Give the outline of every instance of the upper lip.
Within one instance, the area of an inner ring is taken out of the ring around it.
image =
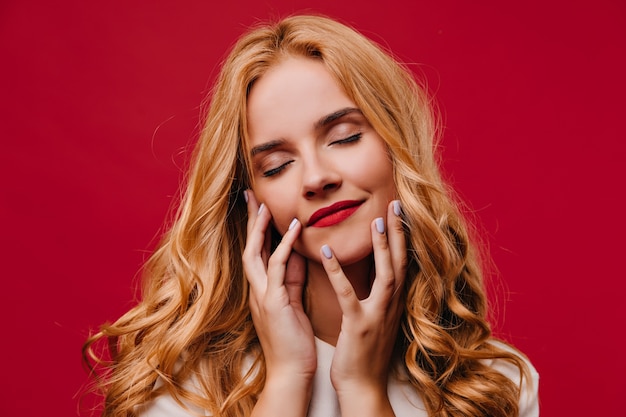
[[[314,212],[311,216],[308,221],[307,226],[311,226],[324,217],[344,209],[360,205],[363,201],[355,200],[343,200],[326,207],[324,207]]]

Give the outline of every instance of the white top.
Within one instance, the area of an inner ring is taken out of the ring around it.
[[[307,417],[341,417],[338,400],[330,379],[330,369],[335,347],[317,338],[315,338],[318,360],[317,370],[313,382],[312,396]],[[421,397],[413,385],[394,376],[389,378],[388,391],[389,400],[396,416],[428,417]],[[140,417],[189,417],[194,415],[179,405],[169,394],[165,394],[148,403],[140,413]],[[533,365],[526,361],[532,378],[531,385],[525,383],[522,387],[520,401],[520,412],[519,417],[539,417],[538,394],[538,388],[539,376]],[[497,359],[490,361],[489,365],[518,384],[520,376],[518,368],[506,361]],[[188,404],[190,409],[201,415],[210,415],[205,411]],[[515,353],[509,346],[496,341],[491,341],[503,349]]]

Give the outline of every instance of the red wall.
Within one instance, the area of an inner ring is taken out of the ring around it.
[[[426,75],[445,116],[444,156],[446,173],[482,221],[499,274],[499,332],[527,353],[541,373],[542,416],[625,415],[617,400],[624,393],[626,366],[621,336],[624,326],[622,261],[624,254],[624,99],[626,91],[626,5],[618,0],[525,2],[410,1],[398,2],[318,1],[314,7],[303,1],[275,1],[226,1],[217,7],[205,2],[30,2],[4,1],[0,7],[0,164],[2,232],[2,359],[0,416],[69,416],[77,414],[77,394],[87,379],[80,363],[80,348],[90,329],[117,317],[132,305],[137,271],[152,245],[175,194],[188,148],[196,136],[200,104],[223,54],[245,27],[258,20],[309,9],[349,21],[370,37],[388,44],[398,56]]]

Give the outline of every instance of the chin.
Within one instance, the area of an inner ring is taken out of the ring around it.
[[[351,266],[365,260],[370,263],[370,258],[373,253],[372,247],[369,247],[369,249],[355,252],[351,251],[348,253],[344,253],[339,250],[335,251],[334,253],[341,266],[344,267]]]
[[[336,243],[329,242],[328,245],[332,248],[334,256],[337,258],[341,266],[350,266],[366,259],[374,252],[371,243],[365,246],[357,248],[353,246],[346,250]],[[321,257],[320,251],[321,245],[314,247],[297,243],[294,246],[294,251],[306,258],[315,262],[321,262],[320,255]]]
[[[343,266],[349,266],[369,258],[373,251],[373,247],[369,227],[365,231],[357,230],[350,233],[345,233],[335,237],[328,243],[333,250],[334,253],[339,262]]]

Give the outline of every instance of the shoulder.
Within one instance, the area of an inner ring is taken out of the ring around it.
[[[188,402],[183,401],[179,402],[170,394],[166,392],[158,396],[149,402],[137,408],[135,413],[140,417],[186,417],[209,416],[206,410],[200,408]],[[193,377],[185,384],[185,388],[192,391],[198,391],[198,383]],[[162,384],[162,380],[157,380],[157,387]]]
[[[187,417],[212,416],[211,412],[188,401],[183,398],[177,397],[166,391],[157,396],[150,401],[136,408],[135,412],[138,417]],[[203,392],[202,385],[197,377],[198,373],[194,373],[182,384],[182,388],[188,392],[202,397],[207,394]],[[242,366],[244,371],[242,375],[247,375],[247,378],[252,378],[257,375],[258,370],[255,366],[255,359],[252,354],[248,354],[244,359]],[[160,388],[163,384],[163,380],[159,377],[154,388],[156,390]],[[182,358],[177,364],[177,368],[184,366]]]
[[[534,417],[539,416],[538,391],[539,381],[539,375],[536,369],[525,355],[513,347],[499,340],[493,339],[488,342],[501,349],[511,353],[522,359],[526,366],[528,371],[527,377],[521,374],[519,368],[510,362],[502,359],[494,359],[487,362],[489,366],[501,373],[520,386],[520,417]]]
[[[190,404],[186,404],[187,408],[180,404],[169,394],[163,394],[146,404],[140,407],[136,412],[139,417],[185,417],[208,416],[204,410],[195,407]]]

